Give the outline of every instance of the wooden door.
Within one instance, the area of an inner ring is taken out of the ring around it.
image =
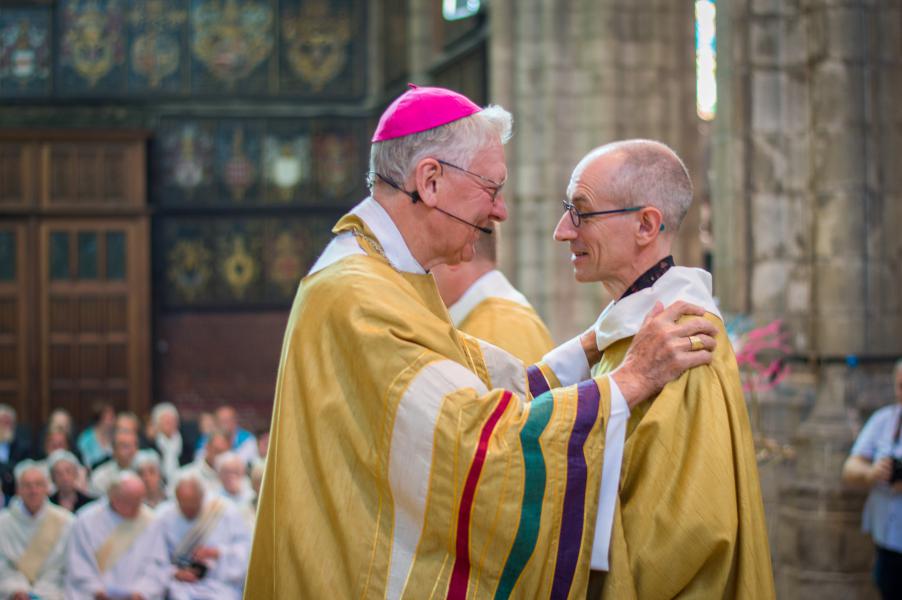
[[[45,418],[52,409],[59,407],[69,410],[77,422],[87,422],[91,405],[96,400],[110,401],[120,410],[127,409],[140,413],[147,405],[150,376],[149,342],[148,235],[146,218],[73,219],[49,218],[42,220],[40,227],[40,276],[39,295],[41,331],[41,413]]]
[[[13,219],[0,221],[0,403],[9,404],[17,410],[20,419],[25,420],[29,419],[29,385],[32,381],[29,372],[31,346],[28,308],[30,287],[26,259],[26,246],[29,240],[27,223],[23,220]]]

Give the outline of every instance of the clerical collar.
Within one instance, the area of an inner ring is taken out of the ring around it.
[[[618,300],[621,300],[634,293],[650,287],[666,272],[675,265],[672,255],[668,255],[667,257],[659,261],[649,269],[642,274],[621,296]]]
[[[363,220],[373,233],[385,252],[385,256],[394,267],[400,271],[425,275],[426,271],[413,256],[399,230],[385,209],[370,196],[354,208],[351,212]]]

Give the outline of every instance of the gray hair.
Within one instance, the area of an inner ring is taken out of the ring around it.
[[[0,415],[6,414],[12,417],[13,421],[16,421],[17,417],[16,410],[11,406],[7,404],[0,404]]]
[[[123,484],[129,481],[135,481],[140,482],[143,487],[143,481],[133,470],[123,470],[115,475],[112,482],[107,491],[107,496],[112,497],[119,491]]]
[[[393,139],[373,143],[371,147],[368,180],[368,186],[372,191],[376,172],[394,181],[403,187],[405,181],[419,162],[428,157],[439,158],[469,169],[474,154],[496,139],[503,144],[510,139],[512,131],[512,114],[498,105],[489,105],[480,112],[428,130]]]
[[[895,362],[893,373],[896,374],[902,372],[902,357]]]
[[[49,485],[50,479],[48,470],[45,464],[31,459],[26,459],[19,462],[14,469],[14,475],[17,486],[19,485],[24,474],[31,471],[38,471],[44,478]]]
[[[244,459],[234,451],[226,451],[217,456],[214,462],[215,469],[217,473],[228,463],[239,462],[242,466],[242,468],[246,469],[246,463]]]
[[[623,161],[601,191],[605,196],[622,208],[630,206],[652,206],[661,211],[666,229],[672,233],[676,233],[690,206],[693,198],[692,182],[684,163],[670,147],[658,141],[642,139],[632,139],[607,144],[592,151],[581,161],[581,165],[588,160],[593,160],[602,154],[617,154],[623,157]],[[572,195],[573,180],[567,192]]]
[[[199,474],[193,469],[187,469],[178,472],[173,480],[172,491],[173,495],[182,484],[193,484],[197,489],[201,496],[205,495],[206,489],[204,483]]]
[[[137,452],[133,461],[133,468],[137,470],[147,465],[154,465],[159,471],[160,467],[160,458],[156,451],[149,449],[145,449]]]
[[[169,402],[163,402],[154,406],[151,413],[151,422],[155,427],[158,426],[158,422],[160,417],[165,414],[173,414],[179,420],[179,413],[175,405]]]
[[[50,471],[60,462],[69,462],[75,466],[76,468],[81,466],[81,464],[77,457],[70,451],[62,449],[59,449],[52,452],[47,459],[47,464]]]

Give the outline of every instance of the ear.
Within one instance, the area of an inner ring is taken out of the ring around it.
[[[439,180],[442,174],[442,170],[441,166],[435,158],[423,158],[417,165],[414,172],[414,185],[422,201],[428,206],[433,207],[437,204],[437,195],[439,187]]]
[[[641,246],[645,246],[654,242],[661,233],[665,230],[663,222],[663,215],[656,207],[646,207],[639,212],[639,217],[637,233],[637,243]]]

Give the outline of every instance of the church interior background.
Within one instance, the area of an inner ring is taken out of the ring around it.
[[[645,137],[663,140],[685,158],[697,195],[677,242],[676,262],[712,269],[717,296],[740,343],[752,418],[760,444],[760,465],[780,598],[868,598],[872,545],[858,530],[862,497],[840,486],[840,467],[862,422],[875,408],[893,401],[889,372],[902,351],[902,173],[897,159],[902,144],[902,2],[895,0],[743,0],[739,2],[632,0],[6,0],[0,3],[0,401],[14,405],[25,422],[41,423],[55,406],[67,408],[83,425],[91,400],[106,399],[144,415],[155,401],[172,401],[189,416],[225,402],[234,404],[250,426],[267,426],[284,326],[297,282],[324,246],[335,219],[364,196],[369,136],[382,109],[411,82],[453,87],[481,103],[499,103],[515,113],[515,136],[507,148],[511,217],[502,230],[502,269],[537,307],[559,342],[579,331],[608,301],[599,287],[574,284],[564,247],[550,239],[570,170],[588,149],[615,139]]]

